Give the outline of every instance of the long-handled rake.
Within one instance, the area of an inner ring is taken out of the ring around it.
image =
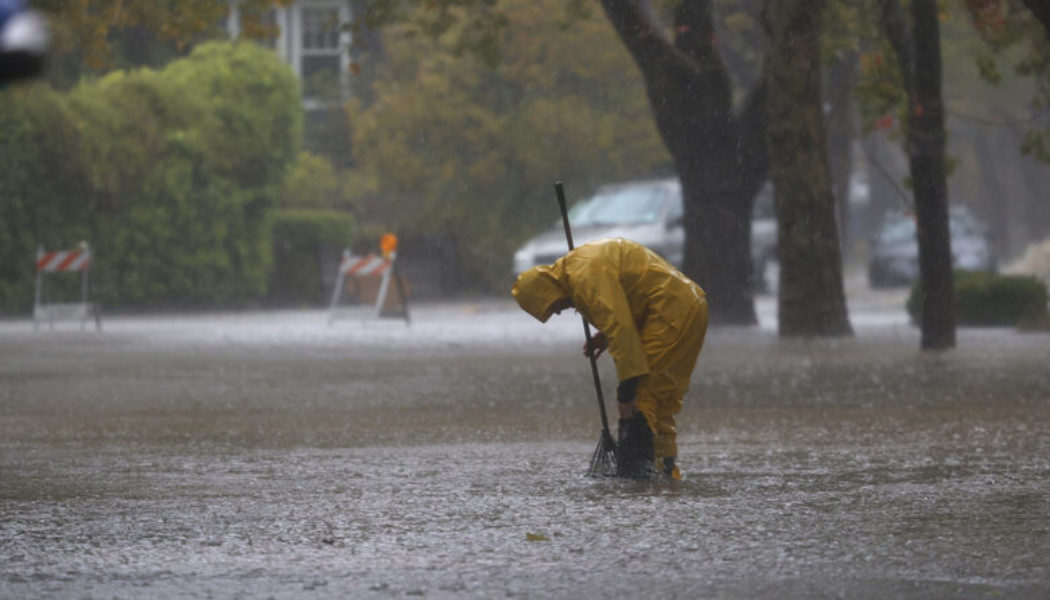
[[[587,346],[590,350],[588,354],[600,412],[602,429],[599,441],[591,459],[587,473],[588,477],[615,476],[617,471],[616,451],[617,445],[610,432],[595,354],[592,344],[591,331],[586,319],[582,319]],[[574,245],[566,205],[562,181],[557,181],[554,185],[561,214],[569,250],[574,250]]]

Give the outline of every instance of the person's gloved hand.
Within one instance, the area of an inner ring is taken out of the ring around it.
[[[608,347],[608,342],[604,334],[599,331],[595,335],[591,337],[590,341],[585,343],[583,347],[583,355],[590,357],[593,350],[594,353],[594,358],[598,358]]]

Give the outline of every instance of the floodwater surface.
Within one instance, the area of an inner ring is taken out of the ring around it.
[[[1047,598],[1050,585],[1050,336],[1002,330],[961,330],[958,349],[934,354],[918,352],[918,335],[899,315],[875,312],[857,318],[857,336],[840,340],[779,341],[769,327],[712,329],[678,423],[684,482],[626,482],[582,476],[599,434],[597,408],[577,317],[564,315],[540,326],[506,303],[419,307],[411,323],[348,321],[328,327],[321,311],[108,319],[101,334],[68,325],[35,333],[27,323],[0,323],[0,598],[638,598]],[[615,388],[613,365],[604,357],[600,367],[608,398]]]

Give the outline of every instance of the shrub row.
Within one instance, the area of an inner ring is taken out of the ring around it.
[[[1048,294],[1046,284],[1034,277],[1015,275],[1004,275],[982,272],[955,271],[954,276],[954,305],[957,324],[965,326],[1002,326],[1028,328],[1043,327],[1050,321],[1048,314]],[[912,289],[907,302],[907,308],[913,322],[920,323],[922,286],[917,283]]]
[[[325,300],[331,292],[341,251],[353,237],[354,221],[350,215],[333,210],[311,209],[278,210],[273,217],[272,240],[274,261],[268,296],[271,303],[282,305],[315,305]]]
[[[105,306],[226,306],[256,300],[266,295],[271,266],[270,215],[288,167],[298,154],[302,123],[298,84],[292,72],[270,51],[252,44],[208,43],[161,70],[119,71],[63,94],[39,85],[0,91],[0,252],[0,312],[27,312],[33,297],[33,257],[38,244],[50,249],[68,249],[83,239],[91,243],[98,258],[94,271],[96,296]]]

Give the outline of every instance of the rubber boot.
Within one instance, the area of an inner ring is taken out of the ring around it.
[[[654,457],[654,436],[643,414],[639,412],[627,419],[620,419],[618,425],[619,440],[617,450],[617,476],[622,478],[641,479],[649,478],[652,474]]]

